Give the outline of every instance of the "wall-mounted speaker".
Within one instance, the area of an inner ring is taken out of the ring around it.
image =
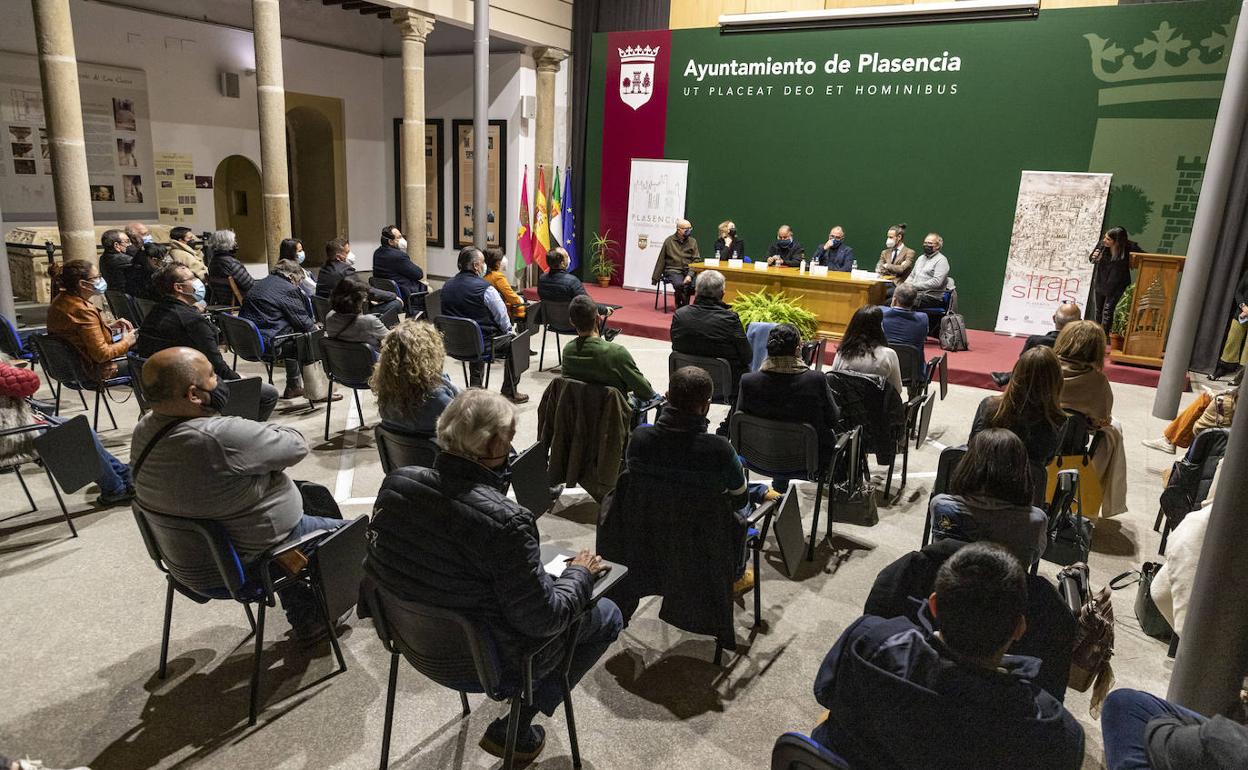
[[[232,72],[220,72],[220,90],[223,97],[230,98],[240,98],[240,74]]]
[[[524,95],[521,100],[521,117],[524,119],[535,119],[536,115],[536,98],[532,95]]]

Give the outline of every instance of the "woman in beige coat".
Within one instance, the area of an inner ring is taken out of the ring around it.
[[[1064,410],[1079,412],[1088,418],[1091,424],[1101,435],[1096,451],[1091,460],[1093,468],[1098,475],[1103,492],[1101,515],[1112,516],[1126,512],[1126,464],[1120,423],[1112,418],[1113,392],[1103,371],[1106,343],[1104,330],[1094,321],[1082,320],[1067,324],[1058,335],[1054,348],[1062,367],[1063,383],[1060,405]]]

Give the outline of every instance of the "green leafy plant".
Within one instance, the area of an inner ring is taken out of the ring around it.
[[[748,327],[753,322],[790,323],[797,327],[803,339],[812,339],[816,334],[818,323],[816,315],[800,306],[797,302],[803,297],[788,298],[783,291],[775,294],[768,294],[765,289],[750,293],[739,293],[731,306],[741,319],[743,326]]]
[[[609,278],[613,277],[618,267],[612,256],[617,252],[618,242],[609,238],[609,229],[601,234],[594,232],[589,245],[590,255],[589,271],[596,278]]]
[[[1121,336],[1125,336],[1128,324],[1136,284],[1132,283],[1127,288],[1122,295],[1115,307],[1111,328],[1111,333]]]

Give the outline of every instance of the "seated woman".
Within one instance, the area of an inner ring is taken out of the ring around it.
[[[487,248],[484,252],[486,271],[484,278],[497,290],[507,308],[508,314],[513,323],[517,326],[519,331],[523,331],[526,314],[526,301],[514,289],[510,284],[507,275],[507,261],[501,250],[494,248]]]
[[[34,410],[27,399],[35,394],[40,386],[39,377],[34,371],[16,368],[4,362],[0,362],[0,430],[38,424],[50,428],[63,424],[68,418],[45,415]],[[134,497],[133,484],[129,466],[112,455],[100,443],[93,430],[91,436],[100,461],[100,474],[97,478],[100,494],[96,501],[97,507],[105,508],[125,503]],[[34,436],[42,431],[32,431],[0,437],[0,467],[11,467],[22,462],[34,461],[36,454],[32,443]]]
[[[1207,391],[1203,392],[1165,428],[1162,438],[1141,440],[1144,446],[1174,455],[1176,447],[1189,448],[1198,434],[1209,428],[1230,428],[1234,415],[1239,387],[1243,374],[1242,370],[1233,380],[1231,388],[1213,395]]]
[[[339,281],[332,292],[330,298],[331,309],[325,319],[324,325],[327,338],[347,342],[364,342],[376,351],[379,347],[388,330],[378,317],[365,311],[370,307],[369,298],[369,286],[355,275],[348,275]]]
[[[435,434],[439,416],[459,392],[442,369],[446,354],[441,336],[429,322],[407,319],[391,330],[381,343],[380,356],[369,383],[376,396],[383,426],[388,429],[407,434],[431,436]]]
[[[1008,549],[1025,565],[1036,564],[1047,546],[1047,515],[1032,505],[1032,485],[1026,447],[1012,431],[1000,428],[987,428],[973,437],[951,480],[949,493],[934,496],[929,507],[933,539],[949,537],[970,542],[985,540],[997,543]]]
[[[883,327],[882,307],[869,305],[858,309],[850,320],[839,346],[832,366],[833,370],[845,370],[881,376],[886,379],[905,400],[899,361],[896,352],[889,347]]]
[[[279,248],[279,259],[287,259],[295,261],[299,265],[302,275],[298,285],[301,291],[309,297],[315,296],[316,288],[316,281],[304,265],[306,257],[302,241],[295,238],[286,238],[281,241]]]
[[[49,269],[55,294],[47,314],[47,329],[50,334],[68,343],[77,351],[89,373],[101,379],[124,375],[128,370],[127,362],[113,360],[124,357],[136,341],[137,336],[132,324],[123,318],[107,323],[100,309],[90,299],[103,294],[109,287],[96,265],[85,260],[71,260],[62,264],[54,264]]]
[[[1081,320],[1067,324],[1058,335],[1054,348],[1063,369],[1061,406],[1065,411],[1082,413],[1102,436],[1091,460],[1103,492],[1101,514],[1107,517],[1126,512],[1126,465],[1120,424],[1112,418],[1113,392],[1103,370],[1106,345],[1105,333],[1097,321]]]
[[[971,439],[987,428],[1002,428],[1010,430],[1021,439],[1026,448],[1030,462],[1043,466],[1054,454],[1058,445],[1058,432],[1065,418],[1060,405],[1060,398],[1063,385],[1061,364],[1050,348],[1038,346],[1025,352],[1017,361],[1005,390],[1001,395],[989,396],[982,400],[976,412],[971,430]]]

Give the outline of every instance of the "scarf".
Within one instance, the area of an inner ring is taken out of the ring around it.
[[[769,355],[764,361],[761,367],[761,371],[766,371],[775,372],[783,374],[797,374],[809,370],[803,361],[794,356],[777,356]]]

